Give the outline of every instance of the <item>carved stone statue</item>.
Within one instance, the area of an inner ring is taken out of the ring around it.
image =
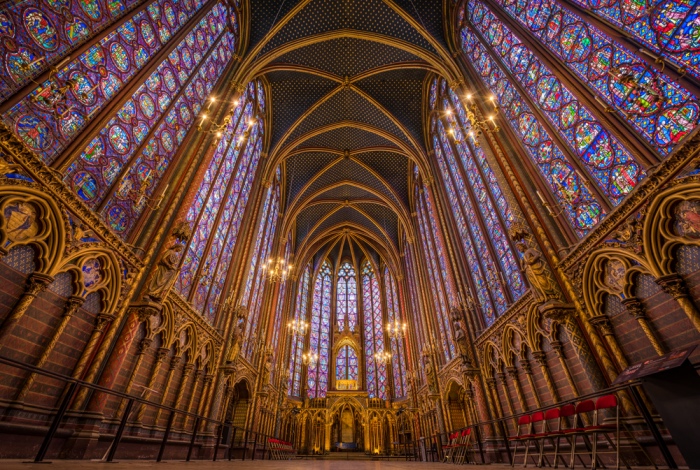
[[[424,354],[423,357],[424,370],[425,372],[428,385],[429,392],[432,394],[438,393],[437,386],[437,378],[435,369],[433,365],[432,360],[429,354]]]
[[[450,314],[454,329],[453,339],[459,351],[463,364],[470,364],[469,355],[469,349],[467,337],[465,330],[461,322],[463,317],[462,312],[458,307],[452,307]]]
[[[170,246],[163,254],[145,290],[144,296],[156,301],[162,301],[167,295],[174,281],[178,271],[178,267],[181,255],[183,249],[183,245],[177,243]]]
[[[231,344],[227,360],[228,364],[234,362],[238,355],[242,346],[246,325],[248,310],[246,306],[240,306],[234,311],[235,317],[235,322],[231,336]]]
[[[272,366],[272,362],[273,354],[272,350],[268,349],[265,355],[265,361],[263,367],[261,378],[261,386],[262,390],[267,390],[270,386],[270,382]]]
[[[560,299],[560,295],[559,290],[555,282],[548,276],[548,272],[546,264],[540,252],[532,248],[529,248],[523,240],[516,242],[516,247],[521,254],[522,252],[521,266],[532,288],[534,299],[539,302],[546,302],[550,300],[556,300]]]

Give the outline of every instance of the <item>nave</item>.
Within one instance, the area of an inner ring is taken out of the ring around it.
[[[0,466],[27,460],[82,467],[100,461],[143,467],[163,461],[178,465],[295,466],[436,467],[447,465],[700,469],[700,308],[700,0],[5,0],[0,11]]]

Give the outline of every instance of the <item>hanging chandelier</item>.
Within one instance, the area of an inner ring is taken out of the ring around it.
[[[285,281],[293,266],[290,264],[286,264],[285,260],[281,257],[276,260],[272,257],[261,266],[265,277],[271,282],[281,282]]]
[[[381,351],[374,354],[374,357],[377,362],[382,364],[386,364],[390,361],[392,356],[389,352],[385,351]]]
[[[399,322],[398,319],[393,322],[388,322],[386,328],[390,338],[398,340],[404,338],[407,328],[407,324]]]
[[[302,361],[304,365],[313,367],[316,363],[317,362],[319,357],[317,353],[313,351],[312,351],[302,354]]]
[[[297,335],[304,335],[309,325],[307,322],[301,319],[294,319],[288,323],[288,329],[292,334]]]

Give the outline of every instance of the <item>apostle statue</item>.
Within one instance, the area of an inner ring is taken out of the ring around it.
[[[550,300],[556,300],[560,299],[560,292],[557,285],[549,275],[546,263],[539,251],[528,247],[524,240],[516,242],[516,249],[522,254],[521,266],[532,288],[534,299],[538,302],[544,303]]]
[[[424,369],[427,381],[429,392],[432,394],[438,393],[437,384],[437,377],[435,369],[432,360],[429,353],[423,353],[423,359]]]
[[[248,310],[246,306],[240,306],[234,310],[235,317],[234,322],[235,322],[231,336],[231,344],[228,356],[227,357],[227,363],[231,363],[235,361],[242,346],[243,342],[243,337],[245,332]]]
[[[180,243],[175,243],[168,248],[163,254],[159,261],[153,274],[145,290],[144,296],[158,302],[162,301],[167,295],[171,286],[172,285],[179,270],[178,269],[181,253],[184,247]]]

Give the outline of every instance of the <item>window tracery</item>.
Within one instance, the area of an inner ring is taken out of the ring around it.
[[[355,270],[350,262],[346,261],[338,269],[337,294],[336,323],[339,330],[342,332],[347,324],[349,331],[355,331],[357,324],[357,296],[356,275]]]
[[[305,335],[301,334],[297,334],[292,337],[292,343],[290,355],[290,376],[288,386],[288,393],[292,396],[301,397],[302,373],[302,356],[304,352]],[[311,263],[307,263],[300,278],[295,305],[295,310],[294,319],[297,321],[306,321],[309,297],[309,293],[311,277]]]
[[[330,335],[331,294],[333,277],[330,263],[326,259],[321,266],[315,280],[313,294],[313,300],[311,312],[310,341],[310,350],[319,355],[316,363],[308,366],[307,375],[307,390],[309,398],[324,398],[328,390],[328,375]]]
[[[364,336],[367,390],[370,398],[376,398],[387,399],[387,367],[385,363],[379,362],[375,359],[375,354],[386,351],[383,329],[383,312],[380,288],[380,282],[370,261],[365,259],[361,270],[362,282]]]
[[[184,253],[182,268],[174,286],[177,292],[187,299],[196,299],[192,304],[201,312],[206,312],[207,318],[213,319],[219,296],[226,280],[226,274],[238,237],[239,231],[262,149],[264,123],[261,117],[264,111],[260,106],[255,82],[251,82],[246,89],[223,136],[216,149],[186,216],[186,221],[194,227],[193,234]],[[266,211],[273,204],[268,192]],[[274,195],[279,190],[274,186]],[[279,204],[278,198],[274,204]]]
[[[405,337],[393,337],[390,339],[392,359],[393,385],[393,393],[394,398],[398,398],[406,396],[407,387],[406,368]],[[404,324],[404,316],[402,313],[401,303],[399,299],[395,281],[388,267],[384,267],[384,279],[387,309],[387,318],[389,323],[393,324],[397,323]]]

